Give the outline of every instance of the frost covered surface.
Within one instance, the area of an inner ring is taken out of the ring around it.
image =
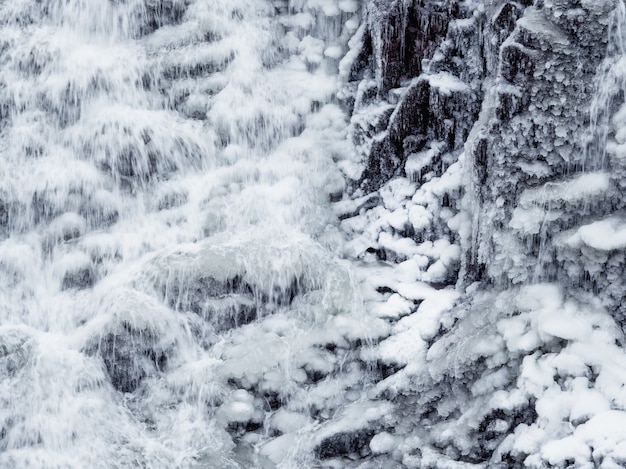
[[[623,467],[626,463],[626,356],[623,349],[626,318],[625,118],[626,10],[620,0],[434,2],[333,0],[203,0],[51,1],[20,0],[0,4],[0,364],[0,468],[132,467],[303,468]]]
[[[384,64],[368,63],[356,88],[351,133],[363,170],[358,176],[352,204],[337,205],[344,229],[349,235],[348,249],[371,269],[366,279],[384,300],[372,294],[373,312],[392,323],[391,335],[364,356],[383,365],[376,396],[394,402],[394,413],[370,441],[371,467],[574,467],[620,467],[625,464],[620,426],[624,415],[622,387],[624,307],[623,176],[624,5],[620,2],[571,2],[527,5],[531,2],[477,2],[467,10],[449,10],[441,36],[446,39],[424,54],[429,58],[419,77],[407,62],[399,67],[401,78],[394,83],[383,80],[394,58],[392,45],[373,52],[383,54]],[[428,13],[418,5],[404,3],[408,25],[417,18],[425,27]],[[419,281],[409,287],[402,282],[408,276]],[[393,7],[383,10],[396,19]],[[392,39],[398,28],[387,32]]]
[[[431,454],[441,452],[452,461],[464,462],[467,466],[488,464],[492,467],[536,467],[569,465],[590,467],[601,462],[605,467],[619,467],[625,462],[619,429],[625,414],[623,388],[625,359],[622,330],[595,299],[589,303],[568,298],[557,285],[539,284],[497,294],[479,293],[469,302],[448,310],[440,319],[440,324],[448,330],[434,339],[429,347],[422,347],[413,354],[414,359],[404,369],[380,382],[376,390],[396,403],[397,421],[391,424],[396,440],[389,452],[403,458],[409,467],[451,467],[442,460],[434,464]],[[415,427],[406,424],[406,412],[423,424]]]
[[[375,341],[389,330],[383,319],[363,320],[361,295],[350,265],[339,257],[342,240],[330,202],[343,194],[345,180],[335,163],[350,153],[345,139],[348,116],[333,100],[340,61],[362,20],[358,1],[265,2],[223,1],[36,2],[27,0],[0,5],[0,155],[3,161],[0,188],[2,306],[0,340],[1,379],[0,467],[243,467],[306,466],[333,427],[290,455],[261,449],[279,436],[308,442],[326,420],[360,400],[369,373],[352,348],[357,341]],[[344,432],[380,419],[382,406],[365,404],[373,409],[368,419],[355,420],[358,410],[346,410]]]

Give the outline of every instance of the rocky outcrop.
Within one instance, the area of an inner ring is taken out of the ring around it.
[[[606,158],[608,143],[620,126],[608,122],[618,110],[621,78],[613,65],[616,46],[608,46],[609,28],[615,28],[612,38],[619,34],[615,13],[617,2],[553,2],[531,6],[526,2],[497,1],[478,6],[454,5],[450,2],[396,2],[386,6],[373,1],[366,10],[368,21],[360,55],[369,52],[371,59],[354,61],[351,78],[365,77],[347,89],[355,90],[351,135],[362,160],[362,172],[352,185],[355,196],[377,191],[395,176],[423,180],[424,174],[439,178],[464,150],[462,193],[466,193],[462,212],[471,218],[471,231],[456,235],[463,245],[461,284],[466,285],[477,280],[502,287],[533,281],[556,281],[588,289],[588,279],[603,270],[592,261],[586,269],[576,230],[622,210],[619,176],[609,177],[611,171],[621,174],[621,157]],[[604,303],[617,312],[620,307],[614,276],[594,283],[595,290],[611,291]],[[411,50],[421,65],[403,59],[398,50]],[[614,258],[607,266],[620,266],[622,261]],[[418,25],[423,34],[416,36],[414,30]],[[457,205],[442,199],[440,205]],[[388,22],[386,29],[380,26],[381,19]],[[598,118],[606,125],[598,127]]]
[[[563,225],[550,228],[558,217],[547,215],[547,206],[571,212],[582,209],[576,205],[577,201],[569,200],[571,206],[565,207],[555,194],[538,195],[537,188],[572,180],[585,164],[585,137],[596,71],[606,52],[607,21],[614,2],[605,2],[602,6],[585,4],[587,8],[565,3],[542,8],[529,7],[501,48],[498,68],[485,101],[485,109],[467,145],[471,172],[471,208],[474,218],[474,236],[467,248],[473,252],[468,264],[485,271],[484,280],[499,284],[527,282],[537,278],[533,271],[538,265],[528,259],[538,259],[541,264],[538,280],[552,280],[558,276],[550,256],[540,250],[552,245],[552,234],[567,228]],[[532,217],[544,217],[546,226],[532,228],[521,221],[523,207],[531,197],[535,206],[544,205],[533,213]],[[585,197],[589,212],[596,212],[600,204]],[[579,38],[588,36],[592,40],[586,41]]]
[[[379,399],[391,399],[395,410],[387,429],[373,437],[372,449],[379,439],[389,444],[379,451],[403,467],[542,467],[546,465],[624,464],[619,454],[608,448],[602,455],[592,447],[597,435],[589,432],[614,397],[603,384],[610,373],[607,366],[585,352],[605,342],[591,330],[603,330],[614,354],[621,357],[625,318],[623,269],[625,263],[623,90],[625,81],[619,65],[623,57],[623,3],[611,1],[489,2],[447,9],[431,49],[419,46],[423,67],[415,68],[389,54],[390,65],[383,60],[359,61],[370,69],[355,88],[352,135],[362,162],[362,172],[352,185],[357,209],[344,215],[343,228],[351,235],[364,232],[353,245],[355,255],[397,265],[398,279],[407,274],[438,289],[455,283],[465,294],[439,313],[423,286],[410,291],[401,281],[378,285],[393,332],[372,354],[386,371],[377,387]],[[390,17],[429,9],[434,15],[445,2],[405,2],[386,9]],[[549,409],[558,390],[562,399],[600,399],[597,410],[566,407],[555,413]],[[575,456],[566,445],[569,438],[583,447]],[[574,369],[563,363],[573,355],[582,367]],[[373,58],[388,49],[372,47]]]
[[[464,61],[464,54],[480,56],[479,50],[468,50],[465,40],[477,37],[480,27],[472,16],[473,9],[451,1],[437,2],[397,2],[390,5],[385,2],[371,2],[366,10],[367,27],[361,53],[371,52],[371,59],[356,61],[350,77],[370,77],[351,87],[355,90],[352,137],[366,164],[357,185],[367,191],[376,190],[395,175],[404,175],[403,166],[409,156],[424,149],[430,142],[444,142],[450,152],[461,149],[480,106],[480,82],[475,75],[482,76],[483,70],[473,70],[473,65],[482,68],[482,64],[468,64],[473,71],[460,73],[462,68],[447,65]],[[374,127],[370,127],[372,112],[376,115]]]

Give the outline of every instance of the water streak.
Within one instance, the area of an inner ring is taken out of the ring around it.
[[[594,82],[594,92],[590,106],[590,123],[587,135],[587,143],[581,163],[583,171],[595,171],[607,169],[607,143],[612,127],[610,120],[615,113],[617,107],[623,100],[626,95],[626,7],[623,1],[619,0],[609,19],[607,54],[600,66]]]

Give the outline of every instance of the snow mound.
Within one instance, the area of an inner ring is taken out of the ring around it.
[[[608,251],[621,250],[626,248],[626,220],[619,217],[611,217],[606,219],[594,222],[590,224],[580,227],[575,234],[568,238],[567,243],[573,246],[583,244],[599,251]]]

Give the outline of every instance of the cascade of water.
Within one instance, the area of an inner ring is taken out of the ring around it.
[[[263,421],[262,402],[241,388],[258,386],[281,400],[296,394],[303,375],[301,353],[324,339],[308,333],[311,322],[325,322],[328,314],[350,314],[357,299],[348,271],[336,255],[341,243],[328,202],[332,194],[342,193],[343,179],[334,162],[344,153],[345,117],[333,100],[337,54],[351,34],[337,25],[360,18],[355,1],[300,2],[283,11],[278,2],[251,0],[17,0],[0,4],[0,339],[0,467],[46,468],[87,467],[251,467],[256,464],[225,431]],[[240,326],[270,313],[277,315],[260,337]],[[311,35],[327,15],[336,31],[329,44]]]
[[[590,123],[587,134],[587,143],[581,163],[582,169],[586,171],[594,171],[606,169],[606,155],[607,141],[611,129],[610,120],[616,110],[617,101],[626,96],[626,7],[623,1],[619,0],[610,17],[607,55],[600,67],[594,83],[594,94],[590,106]]]

